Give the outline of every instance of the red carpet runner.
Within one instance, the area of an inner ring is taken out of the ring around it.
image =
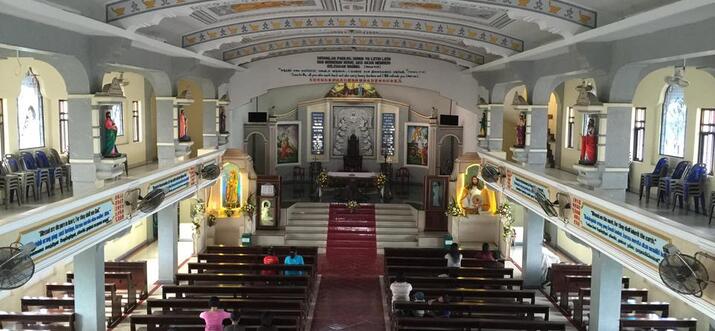
[[[378,276],[382,274],[382,260],[377,258],[376,245],[375,212],[374,205],[362,205],[352,213],[342,204],[331,204],[329,211],[329,217],[326,255],[319,260],[319,272],[322,276],[312,328],[313,331],[358,330],[385,330]]]

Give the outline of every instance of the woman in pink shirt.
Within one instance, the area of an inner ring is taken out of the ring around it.
[[[214,296],[209,299],[209,305],[210,309],[201,313],[200,316],[205,322],[205,331],[223,331],[223,320],[230,318],[230,314],[224,310],[219,310],[219,298]]]

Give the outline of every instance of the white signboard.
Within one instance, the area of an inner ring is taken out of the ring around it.
[[[156,183],[151,185],[149,191],[160,188],[164,190],[167,197],[179,190],[189,186],[190,182],[190,176],[188,172],[184,172],[174,176],[164,179]]]
[[[596,234],[622,249],[632,253],[646,261],[655,264],[659,264],[664,257],[663,246],[669,243],[669,241],[655,234],[634,226],[629,223],[592,208],[584,203],[581,208],[580,217],[582,227]]]
[[[80,211],[21,234],[19,241],[22,244],[34,242],[36,247],[32,254],[34,258],[48,253],[53,250],[61,248],[76,241],[86,235],[112,223],[114,218],[114,206],[112,201],[107,201],[93,207]]]

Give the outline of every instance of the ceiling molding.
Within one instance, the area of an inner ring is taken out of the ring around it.
[[[359,15],[338,15],[311,15],[295,17],[284,17],[268,19],[262,19],[218,26],[186,34],[182,38],[182,47],[201,51],[205,51],[218,48],[229,41],[241,40],[245,37],[273,33],[284,33],[293,31],[314,33],[323,30],[344,31],[360,31],[388,33],[408,33],[436,38],[455,38],[460,39],[469,44],[485,48],[487,52],[502,56],[507,56],[524,50],[524,44],[522,40],[503,34],[478,27],[461,23],[450,23],[424,19],[409,18],[393,16]]]
[[[484,63],[484,56],[467,48],[436,41],[429,41],[399,36],[379,36],[363,35],[359,36],[343,35],[318,35],[314,36],[299,36],[256,42],[231,49],[223,52],[223,60],[231,63],[242,64],[255,60],[284,55],[293,52],[305,52],[329,50],[347,50],[358,49],[371,51],[382,50],[407,54],[416,53],[427,55],[431,58],[436,58],[459,64],[477,65]]]

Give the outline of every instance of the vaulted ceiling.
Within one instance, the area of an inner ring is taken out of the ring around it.
[[[677,0],[469,0],[465,1],[443,0],[122,0],[106,3],[93,0],[69,0],[74,4],[83,2],[88,5],[102,6],[103,19],[108,23],[200,53],[240,65],[271,57],[296,53],[338,50],[363,50],[402,53],[439,59],[471,67],[533,48],[613,22]],[[67,5],[66,0],[49,0],[55,3]]]

